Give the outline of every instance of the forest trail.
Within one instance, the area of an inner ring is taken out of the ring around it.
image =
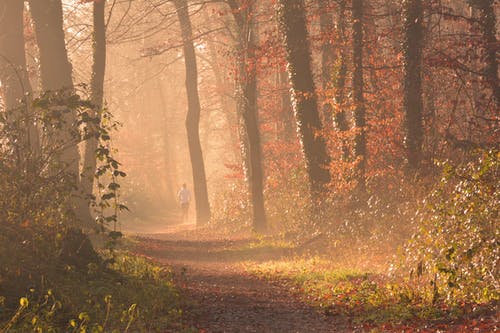
[[[187,297],[195,303],[190,307],[192,323],[200,332],[215,333],[221,332],[234,333],[244,332],[267,333],[280,333],[345,332],[335,321],[335,317],[322,314],[301,300],[299,296],[281,283],[265,281],[248,274],[245,269],[245,264],[276,259],[287,256],[287,250],[282,248],[262,247],[252,247],[252,239],[187,239],[173,228],[171,232],[160,234],[140,235],[139,240],[139,252],[151,257],[173,269],[178,283]]]

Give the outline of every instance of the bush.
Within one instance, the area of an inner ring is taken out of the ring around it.
[[[212,201],[214,205],[212,208],[212,217],[210,223],[212,228],[224,233],[236,233],[242,231],[247,231],[251,229],[251,208],[249,205],[247,190],[245,185],[242,181],[236,180],[233,184],[217,193]]]
[[[419,284],[430,302],[444,301],[453,303],[460,302],[488,302],[499,298],[499,286],[498,281],[499,271],[498,262],[500,258],[499,246],[500,242],[499,218],[500,194],[498,179],[500,179],[499,159],[500,155],[499,151],[478,151],[473,161],[456,166],[449,162],[442,163],[443,173],[441,181],[425,201],[425,206],[419,214],[419,228],[407,246],[405,252],[406,261],[405,266],[409,268],[412,276]]]
[[[123,253],[106,250],[100,255],[95,251],[86,234],[79,229],[84,225],[76,219],[75,200],[80,193],[76,189],[77,175],[69,172],[63,156],[68,145],[75,145],[95,135],[99,138],[99,144],[96,152],[97,164],[96,172],[98,196],[92,200],[96,209],[96,219],[104,227],[113,227],[108,238],[113,244],[122,234],[115,230],[119,210],[126,208],[118,202],[119,178],[126,175],[119,170],[119,163],[111,157],[110,132],[117,127],[108,112],[101,113],[102,126],[98,126],[98,118],[89,116],[90,104],[76,96],[50,91],[35,101],[36,114],[29,113],[24,107],[11,113],[0,113],[0,332],[128,332],[148,332],[163,331],[170,326],[180,332],[179,296],[173,285],[170,273],[146,260]],[[39,133],[40,143],[35,150],[27,135],[27,124],[35,124]],[[69,111],[77,114],[74,124],[64,122]],[[88,203],[88,198],[79,198]]]

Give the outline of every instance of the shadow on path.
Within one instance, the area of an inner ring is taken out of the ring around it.
[[[171,235],[162,235],[156,240],[152,234],[147,238],[138,238],[139,242],[138,251],[172,267],[176,275],[177,282],[188,298],[194,301],[194,305],[188,310],[191,314],[192,324],[202,332],[219,333],[217,332],[236,333],[252,332],[259,333],[285,333],[344,332],[332,316],[325,316],[300,300],[299,295],[282,284],[261,280],[254,276],[247,274],[244,268],[244,261],[260,262],[282,258],[290,254],[292,249],[270,246],[262,246],[251,239],[229,240],[177,240]]]
[[[138,238],[143,245],[147,255],[160,259],[171,261],[182,261],[198,263],[240,263],[244,261],[249,261],[260,262],[279,259],[290,255],[293,250],[292,248],[269,245],[263,245],[248,239],[232,240],[201,240],[197,241],[181,240],[159,240],[152,238]]]

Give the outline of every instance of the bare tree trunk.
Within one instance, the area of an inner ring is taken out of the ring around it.
[[[261,138],[258,117],[257,97],[258,99],[255,51],[257,44],[257,38],[256,25],[253,19],[254,13],[253,0],[245,10],[241,10],[236,1],[229,0],[228,3],[233,12],[238,30],[238,45],[242,54],[238,59],[238,75],[237,79],[238,101],[238,108],[241,115],[242,124],[241,128],[243,132],[240,136],[242,141],[242,153],[244,161],[245,172],[249,189],[252,207],[252,221],[253,229],[257,232],[264,232],[267,227],[267,221],[265,212],[263,188],[263,179],[264,177],[262,163]]]
[[[34,23],[37,40],[40,53],[40,66],[42,86],[43,90],[48,91],[57,91],[65,89],[72,92],[73,88],[72,71],[72,67],[69,61],[65,44],[65,39],[63,27],[63,16],[61,0],[31,0],[29,3]]]
[[[485,79],[492,91],[492,96],[497,110],[500,110],[500,90],[498,74],[498,57],[497,59],[498,44],[496,34],[497,30],[496,25],[496,17],[494,7],[495,0],[472,0],[473,5],[478,8],[480,12],[479,17],[479,22],[483,39],[484,55],[485,67],[483,71]]]
[[[326,186],[330,181],[329,165],[330,159],[327,153],[325,140],[321,134],[322,127],[319,115],[316,91],[312,73],[310,47],[305,14],[305,8],[303,0],[278,0],[278,20],[284,37],[288,66],[289,77],[292,87],[292,96],[299,136],[304,156],[309,179],[312,198],[317,203],[321,202],[326,191]]]
[[[192,167],[194,188],[194,193],[196,205],[197,225],[205,225],[210,219],[210,207],[208,197],[205,169],[202,150],[199,136],[200,104],[198,91],[197,62],[192,37],[192,28],[187,5],[187,0],[175,0],[174,2],[181,29],[186,70],[186,87],[188,102],[188,110],[186,118],[186,127],[188,135],[188,142]]]
[[[262,153],[261,150],[261,140],[258,117],[257,98],[257,76],[255,64],[250,69],[246,69],[245,76],[243,83],[243,103],[246,103],[242,108],[242,115],[248,140],[250,176],[249,182],[252,199],[253,227],[256,232],[265,232],[267,225],[264,205],[263,182]],[[247,52],[250,62],[255,63],[255,37],[256,33],[253,27],[249,27],[250,41],[247,47]]]
[[[286,70],[280,70],[279,74],[279,78],[280,88],[282,89],[281,98],[282,117],[283,135],[285,137],[281,138],[286,141],[292,141],[295,139],[296,133],[294,121],[292,104],[289,86],[290,85],[288,73]]]
[[[19,123],[20,128],[27,134],[23,139],[22,148],[30,151],[19,152],[26,158],[33,154],[37,154],[39,147],[38,131],[34,125],[33,115],[31,111],[32,91],[28,76],[25,53],[24,34],[24,19],[23,15],[24,9],[24,5],[23,1],[15,0],[4,0],[0,5],[0,79],[2,83],[5,109],[7,113],[7,120]]]
[[[365,168],[366,170],[366,139],[365,128],[366,124],[365,117],[364,92],[363,61],[363,18],[364,0],[353,0],[352,7],[353,31],[353,61],[354,65],[353,74],[353,91],[354,113],[354,124],[356,131],[354,142],[354,155],[357,160],[356,175],[358,183],[357,187],[358,193],[364,193],[366,189]]]
[[[405,142],[406,156],[409,169],[414,171],[418,170],[422,157],[423,129],[423,116],[422,81],[422,58],[423,36],[423,13],[422,0],[405,0],[403,3],[403,30],[404,35],[403,46],[403,53],[404,61],[403,65],[404,77],[404,97],[403,104],[405,117],[404,118]]]
[[[347,65],[345,45],[346,41],[345,30],[345,18],[346,0],[340,0],[338,12],[338,39],[340,44],[339,51],[339,59],[338,72],[334,84],[336,109],[334,115],[334,121],[337,128],[340,132],[345,132],[349,130],[349,124],[346,117],[345,106],[345,90],[347,71]],[[349,150],[347,141],[342,139],[342,151],[343,160],[346,161],[349,159]]]
[[[30,0],[29,4],[34,24],[40,58],[40,66],[42,90],[55,92],[64,98],[70,98],[74,93],[72,74],[72,67],[69,61],[64,38],[62,0]],[[86,201],[82,197],[79,176],[79,153],[77,145],[77,140],[72,132],[76,117],[76,111],[68,107],[63,114],[61,128],[56,130],[52,138],[55,146],[61,146],[62,150],[59,159],[60,164],[57,169],[63,168],[69,177],[70,185],[76,189],[73,194],[74,199],[71,207],[82,226],[91,226],[93,221],[87,220],[87,216],[81,216],[80,212],[85,212]],[[56,107],[65,107],[63,104]]]
[[[321,43],[322,43],[321,50],[321,73],[322,95],[326,97],[326,91],[332,87],[332,83],[334,59],[334,50],[331,43],[331,38],[330,38],[334,28],[333,20],[333,16],[329,7],[331,1],[319,0],[318,2],[320,13],[319,12],[320,17]],[[322,110],[324,123],[323,127],[331,127],[333,122],[333,110],[332,103],[324,97]]]
[[[93,60],[91,82],[91,101],[93,108],[91,116],[95,119],[96,123],[100,123],[100,115],[103,107],[104,85],[104,81],[106,65],[106,43],[105,10],[105,1],[95,1],[93,4],[93,23],[94,27],[93,34]],[[89,123],[89,137],[86,143],[81,176],[81,188],[87,202],[89,206],[92,194],[94,182],[94,177],[96,169],[96,152],[98,145],[98,133],[94,124]]]

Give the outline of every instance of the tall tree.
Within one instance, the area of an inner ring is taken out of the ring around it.
[[[289,80],[288,73],[285,69],[279,69],[278,78],[279,87],[281,90],[281,102],[282,116],[281,120],[282,132],[283,137],[281,139],[289,142],[294,140],[296,135],[296,127],[294,123],[293,112],[290,91],[290,84]]]
[[[320,202],[326,190],[326,186],[331,180],[328,168],[330,161],[327,151],[325,140],[321,133],[322,128],[318,108],[317,96],[313,79],[311,64],[310,43],[306,23],[304,0],[278,0],[278,17],[280,28],[283,34],[288,65],[289,78],[292,86],[293,103],[299,136],[305,160],[313,200]]]
[[[500,89],[498,73],[498,59],[497,54],[498,50],[497,33],[495,7],[495,0],[468,0],[471,5],[479,10],[479,24],[483,40],[484,56],[485,67],[483,71],[483,75],[493,94],[493,101],[497,110],[500,109]]]
[[[186,73],[186,87],[188,103],[188,110],[186,118],[186,125],[189,149],[192,167],[194,192],[198,225],[206,224],[210,219],[210,207],[208,197],[205,169],[202,150],[199,133],[200,110],[201,112],[198,89],[198,76],[197,63],[192,33],[192,28],[188,8],[187,0],[174,0],[174,3],[181,29]]]
[[[241,116],[243,132],[241,136],[243,157],[246,176],[251,198],[252,210],[252,219],[253,229],[258,232],[262,232],[266,230],[266,217],[264,204],[263,183],[263,174],[261,144],[261,138],[259,126],[257,100],[258,96],[257,85],[256,57],[255,53],[257,46],[257,39],[256,24],[254,18],[254,1],[252,0],[246,3],[242,6],[235,0],[227,0],[234,16],[238,32],[237,43],[239,53],[238,60],[237,86],[238,102],[238,109]]]
[[[364,87],[363,64],[363,24],[364,0],[353,0],[352,5],[353,35],[353,91],[354,113],[354,124],[356,132],[354,142],[354,155],[357,160],[356,175],[358,183],[357,190],[362,194],[365,190],[366,146],[366,139],[365,128],[366,124],[365,115]]]
[[[338,7],[338,18],[337,23],[338,35],[337,39],[339,42],[339,48],[338,71],[336,74],[334,85],[335,93],[334,97],[335,101],[336,109],[334,113],[334,122],[337,128],[341,132],[345,132],[349,130],[349,125],[346,117],[345,106],[345,89],[347,73],[346,44],[345,28],[346,19],[345,21],[346,0],[339,0]],[[346,140],[342,140],[342,145],[343,159],[346,160],[349,158],[349,150]]]
[[[23,20],[24,5],[23,1],[13,0],[5,0],[0,3],[0,79],[2,83],[5,111],[7,111],[9,120],[14,121],[21,121],[20,123],[26,131],[26,143],[26,148],[30,148],[35,153],[38,148],[39,143],[37,130],[34,126],[30,107],[32,90],[28,76],[25,53],[25,42],[23,33],[24,29],[24,18]]]
[[[105,12],[105,1],[93,1],[93,33],[92,37],[93,47],[93,58],[91,80],[90,86],[91,88],[91,105],[92,103],[91,117],[94,118],[95,123],[89,122],[89,136],[86,142],[82,165],[81,182],[81,189],[88,205],[90,204],[90,198],[92,194],[94,182],[94,176],[96,169],[96,152],[98,145],[98,137],[99,133],[96,131],[96,127],[100,122],[100,115],[103,107],[104,87],[104,83],[106,64],[106,35]],[[88,206],[84,209],[88,211]]]
[[[321,86],[322,84],[323,95],[326,95],[326,91],[331,88],[334,60],[334,49],[331,42],[331,36],[334,26],[333,17],[330,6],[331,6],[331,1],[319,0],[318,3],[320,19],[321,41],[322,41],[321,50]],[[325,99],[323,103],[323,111],[324,125],[327,127],[331,127],[333,121],[332,116],[333,109],[331,101]]]
[[[403,98],[405,141],[406,157],[409,169],[416,171],[418,168],[422,157],[423,125],[422,72],[423,23],[423,11],[422,0],[403,0],[403,56],[404,94]]]
[[[74,88],[72,76],[72,66],[68,58],[63,27],[63,13],[61,0],[30,0],[29,4],[34,24],[40,60],[40,71],[42,90],[57,93],[62,99],[71,97],[74,93]],[[92,222],[86,213],[86,202],[83,198],[80,190],[79,167],[80,156],[77,145],[78,140],[73,134],[72,128],[76,120],[76,111],[64,105],[57,105],[56,108],[62,110],[62,125],[51,134],[54,145],[61,148],[58,169],[63,168],[68,176],[68,180],[75,189],[73,195],[74,199],[71,208],[75,213],[81,225],[86,226],[91,226]],[[84,215],[80,215],[83,211]]]

